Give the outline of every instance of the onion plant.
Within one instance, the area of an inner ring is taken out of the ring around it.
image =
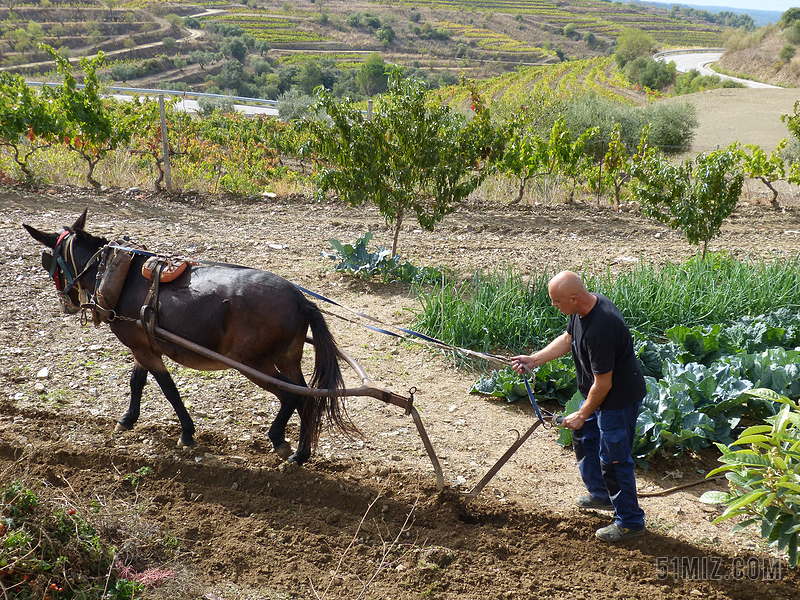
[[[682,263],[655,264],[641,261],[623,273],[584,268],[582,274],[589,290],[604,293],[619,307],[631,328],[650,338],[663,337],[665,331],[675,325],[695,326],[730,322],[743,316],[755,316],[781,308],[800,309],[800,256],[777,256],[770,260],[754,258],[739,259],[728,254],[712,254],[704,260],[694,258]],[[564,330],[567,319],[551,306],[546,283],[555,272],[542,271],[527,277],[508,265],[487,273],[477,272],[471,281],[460,284],[451,280],[432,288],[418,290],[419,307],[415,326],[431,335],[455,345],[486,351],[506,350],[512,352],[525,351],[542,346]]]

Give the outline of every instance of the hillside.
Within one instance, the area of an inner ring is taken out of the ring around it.
[[[33,2],[8,0],[0,10],[0,68],[22,72],[29,76],[46,73],[53,68],[37,45],[47,43],[73,59],[103,51],[107,54],[108,80],[137,84],[168,83],[200,91],[209,86],[208,77],[218,73],[229,58],[238,58],[247,68],[266,58],[273,68],[289,64],[301,64],[312,58],[346,70],[357,68],[370,53],[380,53],[386,62],[395,62],[452,78],[462,71],[475,78],[488,78],[516,68],[521,64],[547,64],[598,57],[611,53],[615,38],[626,26],[647,30],[665,48],[720,45],[725,28],[717,24],[671,17],[666,10],[592,0],[511,0],[470,2],[463,0],[382,3],[369,1],[253,0],[241,4],[210,0],[206,2],[165,2],[146,6],[135,0],[69,0]],[[232,46],[231,39],[247,34],[245,50]]]
[[[766,26],[749,35],[736,34],[725,43],[728,50],[716,66],[718,70],[727,74],[740,75],[783,87],[800,87],[800,57],[797,53],[797,45],[800,41],[800,21],[795,21],[789,26],[780,24]]]

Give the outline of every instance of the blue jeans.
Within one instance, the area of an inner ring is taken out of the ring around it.
[[[586,487],[592,497],[604,502],[611,501],[615,510],[614,522],[621,527],[637,530],[645,528],[644,511],[639,507],[634,470],[634,462],[631,455],[635,434],[636,422],[641,402],[632,406],[620,409],[604,410],[597,410],[587,419],[582,428],[573,431],[573,443],[580,473]]]

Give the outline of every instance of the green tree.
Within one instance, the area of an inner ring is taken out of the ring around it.
[[[677,166],[670,164],[660,152],[653,148],[641,148],[632,161],[631,173],[635,180],[632,186],[633,195],[641,202],[643,213],[683,232],[690,244],[703,243],[703,260],[707,253],[708,242],[719,234],[722,223],[731,213],[738,202],[744,179],[740,163],[741,158],[737,143],[727,148],[700,155]]]
[[[791,44],[787,44],[782,47],[779,53],[779,57],[781,61],[786,62],[790,62],[794,56],[797,50],[796,46]]]
[[[395,67],[390,75],[389,90],[376,103],[373,119],[369,121],[352,103],[338,101],[328,92],[318,87],[316,110],[318,117],[306,120],[308,141],[303,148],[303,155],[313,155],[323,162],[317,172],[317,195],[323,197],[333,189],[350,205],[358,206],[367,201],[375,203],[388,224],[394,224],[392,255],[397,255],[398,238],[406,213],[414,212],[421,227],[430,231],[483,181],[489,170],[486,166],[502,152],[503,138],[492,123],[489,112],[473,89],[473,106],[476,114],[471,120],[447,107],[431,103],[427,97],[425,84],[418,80],[404,78],[401,67]]]
[[[597,135],[598,128],[590,128],[574,139],[564,120],[559,119],[555,124],[552,130],[548,146],[548,150],[556,172],[571,181],[572,185],[566,201],[571,204],[574,199],[576,188],[583,178],[590,160],[586,151],[587,142]]]
[[[379,28],[376,32],[378,39],[385,44],[391,44],[394,40],[396,36],[395,32],[391,26],[387,24]]]
[[[791,7],[782,14],[780,23],[785,27],[789,26],[793,23],[800,20],[800,8],[796,7]]]
[[[359,89],[364,96],[370,96],[381,93],[387,90],[388,84],[388,79],[383,56],[379,53],[371,53],[365,60],[356,76],[356,83]]]
[[[784,137],[774,151],[768,156],[759,145],[749,144],[745,146],[749,153],[743,152],[742,157],[745,174],[749,177],[759,179],[772,192],[771,205],[776,210],[780,208],[778,201],[778,191],[772,184],[776,182],[787,178],[783,153],[787,145],[787,141]]]
[[[247,46],[240,37],[226,39],[222,44],[221,49],[222,53],[227,57],[232,57],[243,63],[247,55]]]
[[[656,46],[655,39],[648,33],[640,29],[630,28],[625,28],[617,39],[616,44],[615,59],[619,67],[624,67],[627,63],[632,61],[639,57],[652,57]]]
[[[616,123],[605,151],[602,155],[596,172],[592,167],[587,174],[591,187],[598,195],[598,205],[600,197],[606,189],[611,188],[614,194],[612,202],[618,212],[620,204],[622,191],[625,184],[629,179],[628,172],[630,165],[630,157],[626,147],[622,140],[620,125]],[[648,129],[644,130],[643,137],[645,141],[647,137]]]
[[[303,91],[305,95],[309,96],[313,94],[313,90],[322,83],[322,75],[318,63],[314,60],[305,61],[294,79],[294,83]]]
[[[79,89],[68,61],[49,46],[42,44],[42,48],[47,51],[56,63],[59,74],[63,77],[63,82],[56,92],[57,102],[56,110],[60,110],[66,122],[64,137],[67,146],[81,156],[88,166],[87,181],[98,190],[102,186],[93,176],[95,167],[109,153],[130,140],[134,132],[134,125],[137,118],[135,111],[128,102],[114,102],[108,108],[100,97],[100,85],[97,70],[103,66],[104,56],[102,51],[92,59],[81,58],[80,65],[84,73],[83,88]]]
[[[11,149],[14,160],[24,175],[27,182],[34,178],[29,166],[29,160],[34,153],[50,146],[63,134],[65,125],[60,111],[55,110],[50,98],[51,94],[50,88],[44,86],[40,94],[32,88],[18,75],[0,71],[0,145]]]

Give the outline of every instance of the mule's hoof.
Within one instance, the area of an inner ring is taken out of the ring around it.
[[[282,459],[285,460],[289,459],[292,455],[292,451],[291,446],[288,442],[286,442],[274,449],[275,453]]]
[[[181,436],[177,442],[177,447],[180,448],[185,448],[193,446],[195,443],[194,439],[190,437],[186,439],[185,440],[183,436]]]
[[[301,466],[308,460],[309,456],[300,456],[299,452],[294,454],[288,458],[288,462],[296,465]]]
[[[115,427],[115,432],[117,433],[129,431],[133,429],[133,427],[128,427],[123,425],[122,423],[118,422]]]

